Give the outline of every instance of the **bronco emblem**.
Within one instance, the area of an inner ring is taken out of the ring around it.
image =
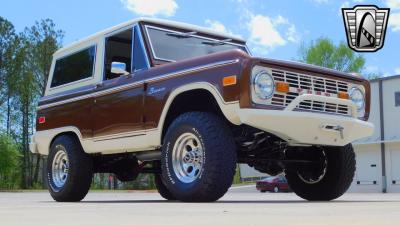
[[[361,52],[374,52],[382,48],[384,44],[384,40],[390,8],[379,8],[373,5],[358,5],[353,8],[343,8],[342,12],[346,30],[348,44],[350,48],[356,51]]]

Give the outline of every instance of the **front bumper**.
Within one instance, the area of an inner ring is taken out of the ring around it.
[[[315,98],[329,102],[333,101],[342,104],[349,105],[353,111],[352,116],[342,116],[323,113],[294,111],[296,105],[301,101],[294,101],[283,110],[239,109],[239,117],[242,123],[265,131],[273,134],[281,138],[286,141],[291,145],[320,145],[343,146],[356,140],[372,135],[374,128],[373,124],[368,122],[363,121],[356,118],[356,109],[354,105],[351,101],[328,97],[319,96]],[[316,96],[307,96],[311,98]]]

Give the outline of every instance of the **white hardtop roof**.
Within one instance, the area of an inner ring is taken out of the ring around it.
[[[76,47],[83,43],[93,40],[108,34],[112,32],[132,25],[139,22],[146,22],[173,27],[195,31],[202,33],[218,36],[224,37],[238,41],[245,42],[245,40],[240,37],[220,32],[215,31],[211,29],[198,26],[185,23],[172,21],[168,20],[152,18],[137,18],[132,20],[131,20],[101,31],[87,37],[74,42],[65,46],[54,53],[57,54],[62,52],[73,47]]]

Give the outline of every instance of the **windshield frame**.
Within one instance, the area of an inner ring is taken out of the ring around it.
[[[171,62],[176,62],[176,60],[162,58],[157,56],[153,47],[152,41],[148,31],[149,28],[178,34],[184,34],[189,32],[193,32],[193,30],[187,30],[176,28],[167,28],[163,26],[159,26],[151,24],[144,24],[143,27],[144,32],[146,36],[146,41],[148,45],[148,49],[154,64],[160,64],[158,63],[154,63],[154,61]],[[191,37],[202,39],[208,41],[214,41],[218,42],[219,41],[223,41],[229,37],[220,36],[216,36],[216,34],[214,39],[213,37],[215,36],[208,34],[204,34],[200,32],[194,31],[197,33],[193,34],[190,34],[190,38]],[[245,49],[247,54],[251,55],[251,54],[245,42],[242,43],[244,44],[234,43],[236,42],[240,42],[236,40],[232,40],[230,41],[226,41],[226,45],[231,45],[241,47]],[[206,37],[209,36],[211,37]]]

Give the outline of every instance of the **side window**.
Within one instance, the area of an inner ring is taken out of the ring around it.
[[[56,60],[53,76],[50,87],[55,87],[73,82],[87,78],[92,77],[94,72],[95,56],[96,52],[96,48],[97,47],[93,46],[86,49],[60,59]]]
[[[120,65],[121,69],[131,73],[132,47],[132,29],[128,29],[128,30],[118,33],[112,36],[106,38],[105,43],[105,49],[104,72],[104,80],[112,79],[120,76],[122,74],[113,73],[112,68],[112,63],[116,63]]]

